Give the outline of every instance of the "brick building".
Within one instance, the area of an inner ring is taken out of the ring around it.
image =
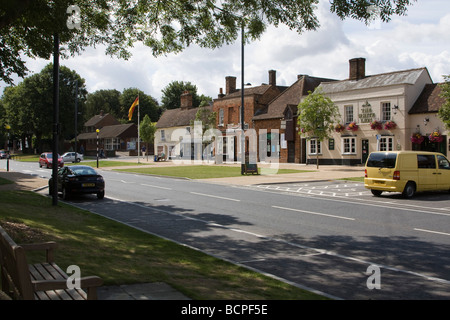
[[[239,136],[241,131],[241,89],[236,88],[236,77],[230,76],[225,78],[226,85],[224,94],[221,87],[218,97],[213,102],[213,110],[217,115],[217,127],[223,135],[222,140],[218,142],[218,153],[222,152],[224,160],[235,161],[240,158]],[[244,129],[249,129],[253,128],[253,118],[255,114],[267,108],[268,104],[277,96],[288,88],[285,86],[278,86],[276,83],[276,70],[269,70],[269,83],[244,89]]]
[[[312,91],[323,82],[336,81],[331,79],[313,77],[306,75],[299,75],[297,81],[277,96],[264,108],[257,110],[252,120],[259,137],[266,134],[268,139],[260,139],[259,152],[260,161],[264,161],[266,157],[279,157],[278,161],[282,163],[305,163],[306,159],[306,139],[299,136],[297,122],[297,107],[303,97],[308,95],[308,92]]]

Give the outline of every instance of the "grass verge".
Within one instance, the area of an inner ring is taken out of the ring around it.
[[[220,178],[241,176],[241,168],[238,166],[229,166],[207,165],[179,165],[181,166],[159,167],[147,167],[139,168],[119,169],[115,169],[119,171],[158,175],[165,176],[180,177],[192,179],[197,179]],[[276,171],[273,170],[273,174],[281,174],[294,173],[311,172],[306,170],[283,169],[279,169]]]
[[[192,299],[235,299],[298,300],[325,299],[323,297],[249,270],[164,239],[143,232],[84,210],[76,208],[61,202],[56,206],[52,206],[48,198],[28,191],[0,191],[0,222],[17,241],[33,242],[56,241],[59,246],[54,260],[64,269],[73,264],[80,266],[82,276],[97,275],[103,278],[106,285],[114,285],[150,282],[163,282],[167,283]],[[45,257],[34,254],[29,256],[29,263],[36,261],[42,262]]]

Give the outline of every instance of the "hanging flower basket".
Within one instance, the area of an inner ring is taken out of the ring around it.
[[[347,130],[352,131],[357,131],[359,129],[358,125],[354,122],[352,122],[347,126]]]
[[[424,135],[423,137],[421,133],[414,133],[411,137],[411,142],[415,144],[421,144],[424,140]]]
[[[376,120],[372,122],[371,123],[370,125],[372,130],[381,130],[382,128],[382,123],[379,121]]]
[[[391,130],[396,128],[397,126],[397,124],[393,121],[387,121],[385,124],[384,128],[387,130]]]
[[[435,142],[439,143],[443,141],[443,137],[439,131],[434,131],[433,133],[429,135],[429,138],[428,136],[430,142]]]
[[[337,133],[339,133],[345,130],[345,126],[341,124],[337,124],[334,128]]]

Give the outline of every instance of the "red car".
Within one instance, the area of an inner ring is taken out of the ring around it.
[[[43,165],[44,166],[48,168],[52,168],[53,158],[52,160],[53,153],[49,152],[47,152],[41,154],[39,160],[39,165],[40,169]],[[60,167],[60,168],[64,166],[64,162],[61,156],[59,154],[58,156],[58,167]]]

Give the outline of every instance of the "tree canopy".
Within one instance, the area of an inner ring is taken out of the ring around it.
[[[178,81],[173,81],[166,86],[166,87],[162,89],[161,107],[164,109],[175,109],[180,107],[180,97],[185,91],[189,91],[192,96],[192,106],[195,108],[201,105],[207,105],[213,98],[203,95],[198,95],[197,91],[197,87],[190,82]]]
[[[441,96],[446,99],[446,101],[444,105],[440,107],[438,114],[441,119],[449,130],[450,130],[450,75],[446,75],[448,76],[445,76],[445,81],[444,83],[440,85],[442,90]]]
[[[330,136],[333,126],[338,120],[340,116],[338,108],[330,98],[325,96],[320,87],[319,87],[313,92],[310,91],[308,96],[298,105],[298,124],[300,128],[299,134],[306,133],[308,134],[308,139],[316,139],[321,142]],[[318,156],[320,152],[316,152],[317,156],[317,168],[319,165]]]
[[[238,38],[241,28],[245,25],[247,41],[258,39],[270,24],[276,26],[283,24],[300,33],[306,30],[316,30],[320,25],[314,10],[320,0],[253,0],[249,1],[231,0],[168,0],[163,1],[143,0],[125,1],[119,0],[3,0],[0,5],[0,78],[11,85],[13,73],[23,78],[28,71],[22,55],[49,59],[53,51],[53,34],[59,34],[63,55],[68,56],[82,52],[84,48],[104,44],[108,55],[126,59],[130,57],[130,50],[136,42],[141,42],[150,48],[155,56],[181,51],[192,43],[203,47],[214,48],[234,42]],[[368,22],[371,17],[369,8],[374,5],[378,7],[382,21],[388,21],[392,15],[403,15],[414,0],[330,0],[331,10],[342,19],[351,18]]]

